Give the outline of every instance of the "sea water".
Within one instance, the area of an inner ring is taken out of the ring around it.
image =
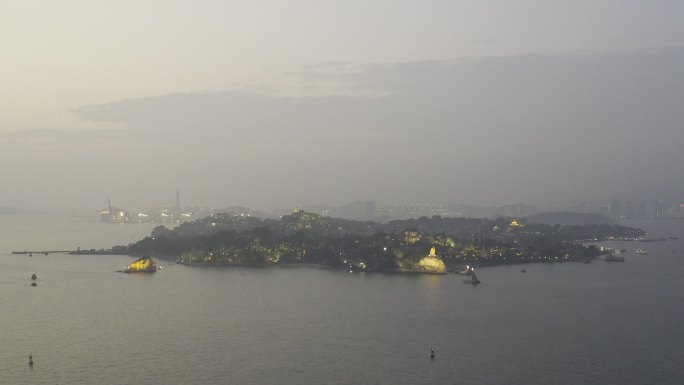
[[[109,248],[116,245],[126,245],[137,241],[148,235],[159,224],[145,223],[117,224],[101,222],[98,216],[82,217],[62,215],[35,214],[37,215],[0,215],[0,255],[12,251],[75,250],[79,247],[83,250]],[[167,225],[167,227],[174,228],[175,224]]]
[[[197,268],[171,264],[153,275],[122,274],[114,272],[132,260],[127,256],[43,255],[12,255],[7,251],[0,256],[0,384],[500,384],[682,384],[684,376],[684,221],[640,221],[650,236],[676,236],[680,239],[649,243],[623,242],[611,244],[627,250],[625,263],[559,263],[504,266],[478,269],[482,285],[464,285],[462,276],[451,274],[442,276],[350,273],[342,271],[310,268]],[[18,248],[59,248],[90,244],[96,249],[126,242],[137,229],[83,220],[86,225],[66,224],[51,236],[25,223],[21,233],[33,231],[33,244],[7,238],[7,226],[1,243]],[[38,274],[37,287],[30,286],[32,272]],[[637,247],[649,251],[647,255],[635,255]],[[33,354],[34,366],[28,366],[28,355]],[[38,233],[55,243],[38,240]],[[435,348],[436,358],[430,359],[430,348]]]

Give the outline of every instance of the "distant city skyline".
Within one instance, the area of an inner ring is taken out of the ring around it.
[[[645,199],[640,200],[636,209],[630,200],[622,201],[614,197],[608,202],[600,202],[593,204],[587,202],[571,205],[559,205],[552,207],[540,207],[522,202],[492,203],[478,204],[452,203],[445,204],[420,202],[408,203],[395,203],[358,200],[341,205],[323,204],[302,204],[295,207],[277,207],[257,208],[236,204],[213,207],[194,204],[180,204],[180,191],[177,191],[176,203],[160,202],[147,207],[119,207],[108,202],[108,206],[95,210],[79,210],[70,214],[85,215],[89,212],[93,217],[99,212],[105,222],[152,222],[161,223],[193,220],[217,212],[229,212],[260,217],[276,218],[288,214],[295,209],[301,209],[326,217],[336,217],[359,220],[385,220],[415,218],[425,216],[494,218],[499,216],[521,218],[531,214],[550,212],[596,213],[609,218],[684,218],[684,202],[667,202],[660,200],[650,202]],[[14,212],[11,208],[6,208],[8,213]]]

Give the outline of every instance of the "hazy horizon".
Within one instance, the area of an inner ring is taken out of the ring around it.
[[[3,46],[0,99],[7,108],[0,118],[1,206],[53,211],[88,211],[103,207],[108,196],[118,207],[142,208],[161,203],[175,204],[175,191],[180,188],[183,205],[222,207],[239,205],[261,210],[317,204],[341,205],[361,199],[384,203],[484,204],[520,201],[543,208],[585,202],[608,204],[610,199],[684,201],[684,161],[680,148],[684,140],[684,29],[679,20],[684,4],[672,1],[604,1],[542,2],[471,1],[281,2],[153,2],[72,1],[53,3],[9,1],[0,17]]]

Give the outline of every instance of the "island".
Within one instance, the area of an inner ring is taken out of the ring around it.
[[[463,266],[484,266],[541,262],[588,262],[606,252],[586,243],[612,239],[633,239],[646,235],[643,230],[617,225],[597,224],[575,225],[555,225],[528,223],[524,219],[508,218],[495,219],[426,217],[382,223],[331,218],[296,209],[291,214],[283,216],[280,220],[257,218],[242,214],[223,213],[184,223],[173,229],[169,229],[162,225],[155,228],[149,236],[126,247],[126,253],[132,256],[152,255],[186,265],[215,266],[278,266],[311,265],[370,272],[439,273],[462,270]]]

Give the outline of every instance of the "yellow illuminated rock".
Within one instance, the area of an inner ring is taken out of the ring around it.
[[[416,272],[422,272],[436,274],[446,274],[446,267],[444,263],[441,259],[436,256],[436,248],[432,247],[429,255],[420,259],[416,266]]]
[[[150,257],[142,257],[130,264],[124,271],[128,273],[139,272],[155,272],[157,269],[154,259]]]

